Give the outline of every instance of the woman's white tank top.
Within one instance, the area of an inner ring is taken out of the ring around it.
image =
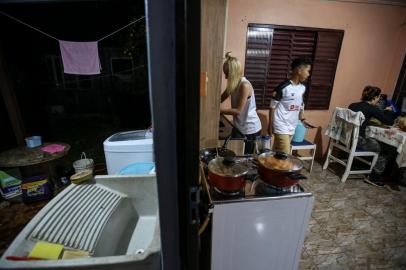
[[[248,98],[244,108],[238,115],[234,115],[234,124],[236,128],[240,130],[244,134],[252,134],[257,132],[262,129],[261,122],[256,111],[256,106],[254,90],[252,90],[251,96]],[[240,92],[241,83],[245,82],[251,85],[249,81],[244,77],[242,77],[236,91],[231,96],[231,104],[232,108],[236,108],[239,102]]]

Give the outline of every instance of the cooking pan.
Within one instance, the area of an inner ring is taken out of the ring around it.
[[[205,169],[207,170],[207,166],[210,161],[218,156],[223,157],[234,157],[237,155],[233,151],[226,148],[228,143],[231,138],[231,135],[226,138],[222,147],[204,148],[199,151],[199,156],[200,160],[204,163],[206,167]]]
[[[303,162],[295,156],[286,154],[282,152],[266,152],[258,156],[258,172],[262,180],[266,182],[271,185],[278,187],[288,187],[292,186],[296,184],[301,180],[305,180],[308,178],[300,173],[303,166]]]
[[[236,161],[234,157],[216,157],[209,162],[208,169],[208,177],[210,185],[215,187],[222,192],[233,193],[241,191],[245,186],[245,176],[248,172],[248,168],[245,163]]]

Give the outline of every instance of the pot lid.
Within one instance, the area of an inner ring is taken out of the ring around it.
[[[270,151],[272,152],[267,152],[263,153],[258,156],[258,162],[264,167],[273,170],[283,172],[294,172],[302,169],[303,167],[303,162],[295,156],[283,153],[284,152],[274,152]]]
[[[218,157],[216,158],[211,160],[209,163],[208,167],[209,171],[220,176],[237,177],[244,175],[248,172],[248,166],[244,163],[233,160],[229,160],[226,156],[226,158],[222,157]]]

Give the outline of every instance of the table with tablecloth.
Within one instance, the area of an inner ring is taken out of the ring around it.
[[[373,138],[379,141],[392,146],[397,149],[397,153],[396,161],[399,167],[406,167],[406,132],[402,131],[396,127],[385,127],[371,126],[367,126],[366,131],[366,136]]]

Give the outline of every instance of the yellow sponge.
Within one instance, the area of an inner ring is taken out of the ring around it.
[[[29,254],[28,257],[33,258],[47,259],[51,260],[55,260],[59,259],[64,247],[63,245],[50,243],[46,242],[37,242]]]
[[[65,250],[63,254],[62,260],[63,259],[69,259],[82,258],[86,258],[90,257],[90,253],[86,251],[76,250]]]

